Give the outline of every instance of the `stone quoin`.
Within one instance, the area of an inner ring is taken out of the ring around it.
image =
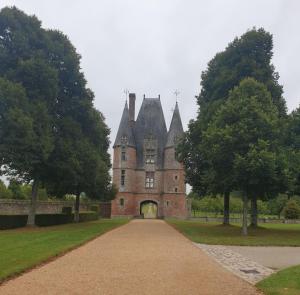
[[[161,103],[160,98],[148,98],[144,97],[137,119],[135,121],[135,103],[136,97],[134,93],[129,93],[129,109],[126,101],[116,138],[114,145],[113,162],[113,182],[118,188],[118,192],[116,198],[112,202],[112,217],[123,216],[134,217],[143,216],[142,207],[145,204],[151,204],[151,207],[156,206],[155,217],[160,218],[169,217],[186,218],[188,210],[186,195],[186,190],[184,170],[182,163],[177,161],[175,151],[175,147],[178,140],[183,134],[183,129],[177,101],[173,114],[169,130],[167,130]]]

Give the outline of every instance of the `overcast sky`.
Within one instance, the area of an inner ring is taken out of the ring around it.
[[[82,57],[82,68],[90,88],[95,92],[95,106],[106,116],[106,122],[111,129],[111,141],[114,141],[125,100],[124,88],[137,94],[137,112],[141,103],[143,94],[147,97],[156,97],[160,94],[168,127],[171,119],[171,111],[175,103],[174,92],[177,88],[180,92],[178,101],[185,130],[190,119],[195,117],[197,110],[195,95],[199,93],[200,74],[217,52],[224,50],[227,44],[253,26],[263,27],[274,35],[274,53],[273,62],[280,75],[280,82],[284,88],[284,94],[290,112],[300,104],[300,64],[299,60],[300,46],[300,1],[296,0],[243,0],[211,0],[207,1],[197,0],[68,0],[43,1],[39,0],[0,0],[0,7],[15,5],[29,14],[35,14],[42,22],[44,28],[58,29],[67,35]]]

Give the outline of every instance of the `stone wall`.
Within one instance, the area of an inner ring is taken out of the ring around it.
[[[30,202],[29,200],[22,200],[4,199],[0,199],[0,214],[28,214]],[[37,206],[37,214],[50,213],[61,213],[63,207],[72,207],[74,212],[74,201],[38,201]],[[80,206],[80,211],[88,211],[92,205],[98,205],[100,204],[95,202],[87,203],[82,202]]]

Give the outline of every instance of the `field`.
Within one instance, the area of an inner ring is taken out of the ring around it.
[[[126,219],[99,219],[101,220],[76,224],[71,224],[39,228],[26,228],[2,231],[0,231],[0,281],[12,276],[41,263],[49,259],[76,247],[112,229],[128,222]]]
[[[198,221],[176,220],[171,219],[166,221],[181,232],[191,240],[198,243],[221,245],[268,246],[300,246],[300,224],[264,224],[255,229],[249,227],[249,235],[245,237],[241,235],[241,226],[237,224],[227,226],[217,223],[202,223]]]

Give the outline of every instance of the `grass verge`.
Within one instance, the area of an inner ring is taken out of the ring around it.
[[[297,266],[291,267],[280,271],[263,280],[257,284],[257,287],[263,291],[267,295],[300,295],[300,265]]]
[[[26,228],[2,231],[0,233],[0,282],[46,261],[65,252],[75,248],[92,239],[110,230],[128,222],[128,219],[99,219],[101,220],[76,224],[70,224],[40,228]]]
[[[202,223],[198,221],[178,220],[170,219],[166,221],[173,226],[187,237],[194,242],[199,243],[217,245],[227,245],[262,246],[300,246],[300,224],[265,224],[255,229],[249,227],[249,235],[245,237],[241,235],[241,226],[237,225],[224,226],[216,223]]]

